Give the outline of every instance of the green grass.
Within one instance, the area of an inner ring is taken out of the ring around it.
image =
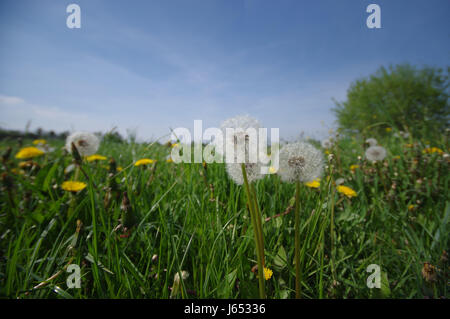
[[[57,150],[33,160],[39,164],[39,169],[19,171],[15,154],[21,148],[15,141],[0,143],[2,154],[9,144],[13,149],[11,157],[1,165],[2,181],[0,227],[0,297],[5,298],[165,298],[172,296],[178,298],[258,298],[258,280],[252,269],[256,264],[254,237],[243,187],[236,185],[228,178],[223,164],[208,164],[206,171],[201,164],[178,164],[165,162],[171,148],[158,144],[115,143],[103,141],[97,153],[114,159],[124,170],[108,177],[107,161],[82,164],[87,176],[78,175],[89,186],[75,195],[61,189],[62,182],[73,178],[74,171],[65,175],[64,170],[72,161],[72,156],[63,154],[61,141],[49,141]],[[448,194],[448,159],[439,154],[422,154],[425,142],[397,139],[391,136],[379,142],[389,151],[386,160],[378,165],[364,162],[362,137],[343,138],[330,151],[335,157],[328,165],[319,190],[301,186],[300,202],[302,298],[413,298],[449,296],[448,265],[440,256],[449,248],[450,208]],[[275,218],[294,204],[295,184],[282,183],[275,174],[255,183],[257,198],[263,218],[275,217],[263,223],[266,266],[274,271],[272,278],[266,282],[267,298],[295,298],[294,231],[294,210]],[[136,222],[126,238],[124,231],[116,228],[122,215],[121,206],[123,191],[127,192]],[[380,265],[382,273],[382,289],[369,289],[366,284],[369,264]],[[81,266],[81,289],[68,289],[66,283],[68,263]],[[333,182],[340,177],[345,178],[345,184],[357,192],[357,197],[348,198],[337,192]],[[422,275],[423,262],[429,262],[437,268],[436,283],[427,282]],[[178,291],[172,291],[175,273],[185,270],[190,276],[181,282]],[[136,167],[132,164],[141,157],[158,160],[156,167]],[[117,198],[113,192],[109,205],[105,207],[105,197],[112,178],[118,185]],[[431,144],[448,152],[447,140],[443,138]],[[353,172],[349,168],[353,163],[361,166]],[[77,232],[77,220],[82,222],[81,231]],[[31,145],[31,141],[24,141],[24,146]]]

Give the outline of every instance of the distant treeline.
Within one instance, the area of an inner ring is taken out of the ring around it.
[[[52,130],[47,131],[41,128],[36,129],[34,132],[29,131],[11,130],[0,128],[0,140],[9,139],[45,139],[64,140],[70,135],[70,131],[64,131],[58,133]],[[104,138],[118,142],[123,142],[125,139],[118,132],[113,130],[114,131],[109,132],[104,135],[100,132],[96,134]]]

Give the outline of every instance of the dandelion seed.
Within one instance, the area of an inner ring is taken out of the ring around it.
[[[100,141],[97,136],[91,133],[85,132],[76,132],[67,137],[66,141],[66,145],[65,147],[68,152],[72,154],[72,143],[74,144],[77,150],[81,156],[88,156],[94,154],[98,149]]]
[[[365,143],[366,143],[370,146],[374,146],[378,145],[378,143],[376,139],[374,138],[370,138],[366,139]]]
[[[45,153],[41,150],[35,147],[26,147],[24,148],[23,148],[17,153],[15,157],[19,159],[26,159],[40,156],[44,154]]]
[[[368,160],[373,162],[382,161],[386,156],[386,151],[383,147],[379,146],[371,146],[366,150],[365,155]]]
[[[78,192],[82,190],[87,186],[84,182],[74,181],[64,181],[61,186],[63,190],[73,192]]]
[[[273,273],[273,271],[269,268],[264,267],[264,276],[266,281],[270,279],[272,277]]]
[[[86,159],[88,162],[99,161],[107,160],[107,157],[100,155],[96,154],[92,154],[94,155],[91,155],[87,157],[86,158]]]
[[[155,160],[146,158],[142,159],[141,159],[137,161],[136,162],[134,165],[135,166],[147,165],[151,164],[155,162]]]
[[[280,151],[279,157],[280,159],[280,165],[278,173],[283,181],[290,182],[300,181],[301,182],[309,182],[315,180],[322,175],[324,163],[322,153],[309,143],[299,142],[285,145]]]
[[[345,179],[343,178],[339,178],[337,179],[336,179],[335,183],[336,185],[340,185],[344,183],[345,181]]]
[[[337,185],[337,191],[342,194],[350,198],[352,197],[356,197],[357,195],[357,194],[354,190],[349,187],[343,185],[339,185],[338,187]]]

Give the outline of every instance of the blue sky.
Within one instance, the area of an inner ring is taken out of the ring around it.
[[[154,139],[169,133],[169,128],[182,127],[192,128],[194,119],[202,119],[204,127],[217,127],[226,118],[241,114],[249,114],[259,119],[266,128],[279,127],[281,137],[292,138],[303,132],[310,136],[323,136],[333,124],[333,98],[342,101],[351,82],[358,78],[369,75],[381,66],[406,62],[420,66],[448,67],[449,63],[450,0],[430,0],[362,1],[348,0],[286,1],[244,0],[134,1],[116,0],[110,1],[94,0],[50,1],[1,0],[0,8],[0,127],[23,130],[27,122],[32,120],[31,129],[107,131],[116,126],[122,134],[128,129],[134,130],[141,139]],[[368,29],[366,25],[366,8],[371,2],[381,6],[381,29]],[[66,8],[72,2],[81,7],[81,29],[69,29],[66,25]]]

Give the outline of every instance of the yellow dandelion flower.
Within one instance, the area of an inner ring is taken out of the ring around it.
[[[305,185],[311,188],[319,188],[320,186],[320,179],[318,179],[305,183]]]
[[[408,206],[408,209],[409,211],[413,211],[415,207],[415,205],[411,204]]]
[[[31,158],[43,155],[44,153],[43,151],[35,147],[26,147],[24,148],[23,148],[17,153],[15,157],[19,159],[24,159]]]
[[[64,181],[61,186],[63,190],[73,192],[78,192],[82,190],[87,186],[84,182],[74,181]]]
[[[393,159],[398,160],[401,158],[398,154],[397,156],[394,156]]]
[[[179,147],[179,144],[178,143],[175,143],[171,144],[171,146],[172,148]]]
[[[352,197],[356,197],[357,195],[357,194],[354,190],[349,187],[342,185],[337,186],[337,188],[338,192],[343,194],[350,198]]]
[[[359,168],[359,165],[355,164],[354,164],[350,166],[350,170],[353,171],[354,171]]]
[[[391,132],[392,130],[392,128],[388,127],[384,130],[387,132]]]
[[[270,165],[269,172],[270,174],[274,174],[278,171],[277,170],[275,167],[271,166]]]
[[[141,159],[137,161],[134,165],[135,166],[148,165],[154,163],[155,161],[151,159],[145,158],[143,159]]]
[[[411,148],[415,145],[411,144],[407,143],[409,144],[405,144],[405,147],[410,148]]]
[[[120,173],[123,169],[123,167],[119,166],[117,168],[118,173],[119,171]]]
[[[269,280],[272,276],[273,275],[273,271],[271,269],[264,267],[264,274],[265,280]]]
[[[324,151],[326,155],[329,155],[330,153],[330,151],[328,150],[326,150]]]
[[[171,163],[173,162],[172,158],[168,158],[166,161],[166,162]]]
[[[443,151],[440,149],[436,147],[433,147],[429,148],[425,148],[423,151],[423,153],[432,154],[434,153],[443,154]]]
[[[92,155],[88,156],[87,155],[86,160],[89,162],[98,161],[107,160],[107,157],[101,155],[95,154]]]
[[[34,145],[37,145],[42,144],[40,145],[46,144],[46,140],[44,139],[37,139],[32,142]]]

